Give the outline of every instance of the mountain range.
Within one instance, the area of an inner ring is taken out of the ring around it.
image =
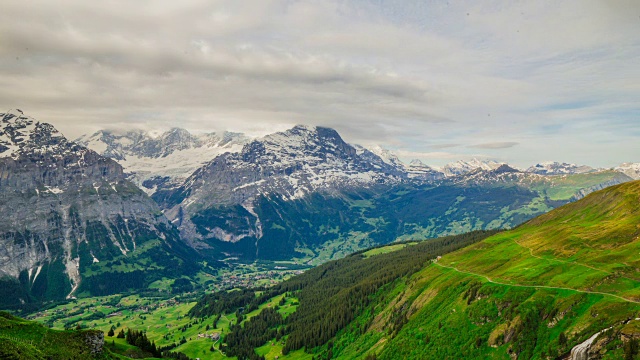
[[[261,258],[279,260],[295,258],[306,261],[315,258],[337,258],[360,248],[400,238],[427,238],[486,228],[510,227],[561,204],[578,199],[593,191],[632,179],[622,172],[555,162],[541,163],[524,170],[494,161],[471,160],[454,162],[438,169],[415,160],[406,165],[392,152],[378,146],[369,148],[347,144],[334,129],[301,125],[286,131],[251,140],[236,133],[234,145],[189,158],[190,164],[204,164],[192,172],[185,171],[178,175],[165,172],[154,183],[147,179],[148,190],[170,220],[180,229],[181,235],[191,246],[218,258],[239,257],[249,260]],[[127,147],[116,141],[92,143],[81,139],[129,139],[118,135],[104,136],[104,131],[81,138],[80,142],[103,150],[104,156],[113,156],[109,149]],[[194,148],[165,141],[167,158]],[[172,134],[179,132],[187,139],[196,138],[185,130],[174,129],[166,133],[155,135],[156,139],[176,139]],[[120,161],[134,178],[144,172],[127,161]],[[138,152],[136,156],[145,156],[146,161],[164,161],[162,157]],[[192,169],[173,161],[173,167]],[[152,138],[149,133],[141,138]]]
[[[632,163],[608,171],[560,163],[539,164],[526,171],[493,161],[459,161],[438,169],[414,160],[406,165],[391,152],[379,147],[367,148],[345,142],[334,129],[301,125],[256,139],[230,132],[195,135],[178,128],[163,133],[136,131],[120,132],[103,130],[70,142],[50,124],[41,123],[16,110],[0,115],[0,207],[6,216],[0,221],[0,273],[8,291],[19,295],[6,297],[12,304],[70,297],[85,294],[104,294],[146,287],[155,280],[193,274],[221,264],[214,260],[293,260],[314,265],[374,245],[409,239],[424,239],[482,229],[508,228],[607,186],[629,181],[638,175]]]

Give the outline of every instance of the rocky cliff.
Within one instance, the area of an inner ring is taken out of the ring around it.
[[[70,297],[75,294],[83,282],[84,274],[93,266],[95,274],[102,271],[97,264],[118,257],[126,257],[148,241],[159,239],[162,244],[179,246],[176,233],[153,201],[142,191],[125,179],[122,168],[119,164],[67,139],[52,126],[24,115],[20,110],[0,114],[0,211],[3,215],[0,219],[0,276],[3,282],[20,289],[14,299],[3,299],[2,303],[25,302]]]

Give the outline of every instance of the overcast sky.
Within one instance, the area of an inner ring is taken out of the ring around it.
[[[234,130],[258,136],[298,124],[322,125],[336,128],[348,142],[366,145],[378,144],[396,151],[404,159],[417,158],[434,165],[477,156],[506,161],[523,167],[546,159],[609,167],[627,161],[640,162],[640,0],[515,1],[333,0],[304,1],[278,0],[66,1],[3,0],[0,6],[0,104],[4,109],[19,108],[36,119],[52,123],[71,138],[106,127],[163,129],[178,126],[197,131]]]

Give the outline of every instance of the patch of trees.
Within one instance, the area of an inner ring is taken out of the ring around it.
[[[266,308],[256,316],[245,322],[244,327],[240,325],[240,321],[230,328],[230,332],[225,339],[226,346],[222,346],[221,350],[225,352],[227,356],[235,356],[239,359],[258,360],[265,358],[255,353],[254,348],[261,346],[278,335],[278,327],[284,325],[284,320],[281,314],[272,308]]]
[[[147,337],[145,332],[133,330],[129,329],[126,334],[125,338],[127,343],[135,346],[146,352],[150,353],[155,357],[161,357],[162,355],[160,351],[159,352],[154,342],[150,341]]]
[[[188,356],[183,353],[179,352],[172,352],[166,351],[168,352],[163,352],[162,355],[163,358],[168,358],[182,360],[192,360]]]
[[[183,278],[177,278],[171,286],[171,289],[172,293],[177,294],[181,293],[190,292],[194,289],[193,285],[189,279]]]
[[[229,292],[225,291],[221,291],[211,294],[206,295],[198,301],[198,302],[189,312],[189,316],[203,317],[235,312],[241,309],[243,312],[249,312],[258,309],[259,305],[271,297],[272,291],[256,296],[256,291],[263,290],[259,288],[255,289],[246,289],[236,290]]]

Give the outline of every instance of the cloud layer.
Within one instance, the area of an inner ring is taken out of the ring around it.
[[[18,107],[40,119],[53,123],[71,137],[103,127],[167,128],[175,125],[202,131],[225,129],[259,135],[301,123],[335,127],[349,142],[382,145],[406,154],[429,159],[436,166],[457,157],[486,156],[525,165],[547,159],[610,166],[623,161],[640,161],[640,102],[640,36],[640,4],[634,0],[491,2],[459,2],[448,6],[438,2],[352,1],[297,1],[283,0],[235,1],[217,0],[112,2],[7,0],[0,15],[0,107]]]

